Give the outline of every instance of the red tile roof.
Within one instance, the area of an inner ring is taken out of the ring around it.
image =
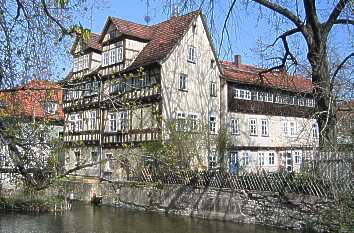
[[[88,47],[91,48],[96,49],[94,50],[102,51],[102,47],[100,43],[99,44],[100,34],[94,33],[92,31],[90,40],[87,44]]]
[[[266,73],[260,75],[259,73],[265,70],[249,65],[242,65],[244,64],[237,65],[231,62],[227,61],[223,61],[222,63],[223,74],[226,78],[247,84],[250,84],[285,90],[295,92],[299,92],[312,93],[312,84],[311,80],[298,76],[289,76],[279,71],[274,71]]]
[[[143,49],[132,64],[130,68],[136,68],[145,65],[160,61],[166,58],[171,52],[176,45],[182,38],[188,29],[192,22],[194,18],[198,16],[202,12],[198,11],[193,11],[193,12],[180,16],[175,16],[166,21],[160,23],[152,26],[150,25],[151,39]]]
[[[121,19],[110,17],[108,23],[106,23],[105,29],[102,31],[105,31],[111,21],[117,27],[117,31],[123,34],[135,37],[147,41],[147,43],[143,49],[128,69],[133,69],[142,66],[161,61],[169,55],[172,50],[181,39],[188,29],[191,24],[193,19],[202,12],[198,10],[189,13],[185,15],[172,17],[168,20],[152,26],[143,25]],[[100,39],[101,41],[103,38],[103,32]]]
[[[31,80],[28,84],[15,89],[7,90],[0,90],[0,100],[4,106],[0,109],[2,116],[21,116],[31,118],[55,120],[61,121],[64,120],[64,114],[62,106],[62,102],[63,92],[60,86],[52,82],[41,80]],[[46,113],[44,106],[44,102],[55,102],[57,105],[57,110],[54,114],[50,114]]]
[[[152,35],[151,27],[150,27],[146,25],[139,24],[125,20],[113,17],[109,17],[109,18],[116,27],[118,32],[123,33],[121,34],[127,35],[146,40],[150,40],[150,39]]]

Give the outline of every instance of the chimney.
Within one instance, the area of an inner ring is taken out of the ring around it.
[[[234,56],[234,64],[237,66],[241,65],[241,55],[237,55],[239,54],[235,55]]]

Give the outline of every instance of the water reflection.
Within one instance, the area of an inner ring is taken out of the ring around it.
[[[39,232],[75,232],[79,233],[98,232],[113,232],[136,233],[155,233],[159,232],[168,233],[217,233],[221,232],[236,233],[284,233],[289,231],[274,229],[267,227],[257,226],[253,225],[239,224],[217,221],[208,221],[196,218],[166,215],[157,213],[147,213],[123,209],[107,207],[94,207],[80,203],[75,203],[72,210],[61,214],[42,214],[24,213],[8,212],[0,211],[0,233]]]

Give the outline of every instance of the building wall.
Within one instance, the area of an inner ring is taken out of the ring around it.
[[[194,25],[191,25],[187,32],[180,42],[162,65],[161,72],[162,111],[163,129],[166,127],[166,122],[176,118],[178,112],[189,114],[198,114],[199,125],[206,126],[211,115],[216,117],[216,134],[218,130],[220,122],[220,73],[216,63],[216,59],[214,56],[210,42],[200,16],[198,16],[194,23],[196,27],[194,32]],[[196,50],[195,62],[190,62],[187,60],[188,56],[188,50],[190,46],[194,46]],[[180,77],[181,73],[187,75],[187,90],[180,90]],[[210,83],[215,82],[217,92],[215,97],[210,97]],[[206,154],[209,148],[204,148],[202,153],[204,154],[204,163],[207,161]],[[207,130],[207,127],[200,127],[204,130]]]
[[[316,124],[316,120],[312,119],[295,117],[273,116],[229,112],[227,115],[226,125],[229,126],[229,132],[231,144],[234,147],[257,147],[261,148],[263,147],[267,148],[288,147],[304,147],[316,145],[318,139],[313,137],[312,132],[312,128],[313,124]],[[240,132],[238,135],[232,134],[230,131],[230,119],[238,119]],[[249,119],[255,119],[256,121],[257,135],[254,136],[250,135],[249,128]],[[268,123],[268,136],[261,136],[261,121],[265,119]],[[291,136],[289,123],[295,123],[295,134]],[[284,129],[284,124],[287,123],[288,134],[285,134]]]

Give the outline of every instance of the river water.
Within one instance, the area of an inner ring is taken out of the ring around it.
[[[62,214],[44,213],[37,214],[33,213],[25,213],[0,211],[0,233],[48,232],[75,232],[80,233],[103,232],[144,233],[215,233],[221,232],[234,233],[284,233],[289,231],[280,230],[267,227],[218,221],[209,221],[201,219],[188,217],[169,215],[158,213],[150,213],[110,207],[94,207],[81,203],[74,203],[72,211],[68,211]]]

